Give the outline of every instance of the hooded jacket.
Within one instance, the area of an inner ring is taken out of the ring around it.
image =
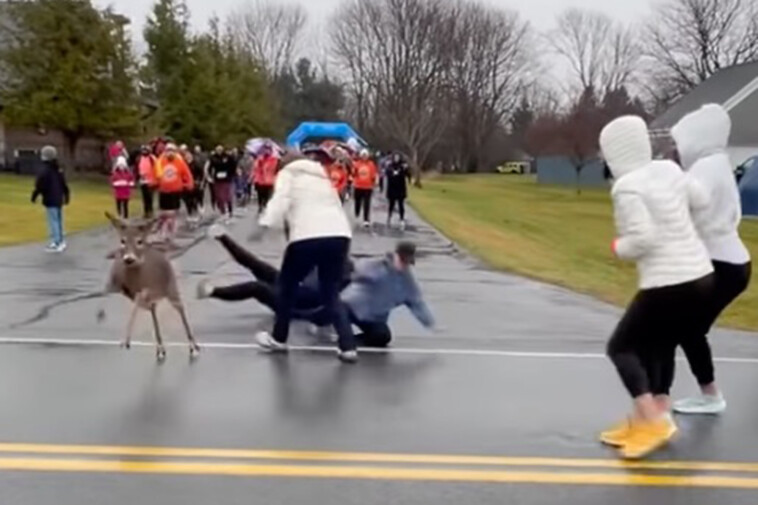
[[[339,198],[333,187],[325,169],[319,163],[301,158],[284,166],[277,176],[274,188],[274,194],[259,222],[262,226],[269,227],[281,226],[286,222],[289,228],[289,242],[329,237],[352,237],[351,228]]]
[[[652,161],[652,150],[645,121],[635,116],[626,116],[613,121],[602,130],[600,138],[601,149],[615,180],[612,190],[615,220],[619,237],[616,243],[616,253],[619,258],[637,262],[640,289],[651,289],[687,283],[707,276],[713,269],[707,250],[697,233],[690,214],[691,209],[696,211],[707,208],[709,201],[707,192],[695,179],[687,175],[672,161]]]
[[[40,195],[42,197],[42,202],[45,207],[52,208],[58,208],[69,203],[70,194],[65,175],[56,160],[47,160],[42,163],[43,167],[36,180],[34,189],[32,195],[31,200],[34,204]]]
[[[683,168],[705,188],[710,197],[710,204],[706,207],[693,212],[693,218],[697,229],[713,260],[734,264],[744,264],[750,261],[750,255],[740,238],[738,229],[742,216],[741,203],[738,186],[732,168],[733,166],[726,150],[731,129],[731,121],[727,111],[721,105],[709,104],[687,115],[673,127],[671,132],[678,149]]]

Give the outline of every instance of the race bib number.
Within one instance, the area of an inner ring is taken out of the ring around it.
[[[217,174],[217,179],[222,180],[227,178],[227,173],[223,172]]]

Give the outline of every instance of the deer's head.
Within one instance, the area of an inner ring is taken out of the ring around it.
[[[149,246],[147,242],[148,236],[155,224],[155,220],[132,223],[112,215],[108,212],[104,213],[119,234],[121,246],[115,257],[120,257],[127,267],[133,267],[140,266],[144,259],[144,253]]]

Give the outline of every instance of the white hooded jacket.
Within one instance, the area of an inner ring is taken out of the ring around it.
[[[671,131],[677,146],[684,169],[702,184],[710,195],[710,203],[707,207],[693,211],[695,224],[713,260],[734,264],[744,264],[750,261],[750,255],[740,238],[738,230],[742,215],[739,191],[732,168],[732,164],[726,150],[731,129],[731,121],[727,111],[721,105],[709,104],[684,117]]]
[[[342,237],[351,238],[352,234],[351,228],[340,199],[322,165],[314,161],[303,159],[288,163],[277,175],[273,196],[259,221],[261,226],[270,227],[281,226],[286,222],[289,228],[289,243],[312,239],[331,237]]]
[[[636,262],[639,276],[639,287],[644,290],[682,284],[702,278],[714,271],[707,251],[696,231],[690,215],[690,208],[705,208],[708,204],[708,194],[693,178],[689,177],[672,161],[652,161],[652,150],[645,121],[635,116],[626,116],[613,121],[603,129],[600,138],[602,152],[615,179],[612,193],[617,232],[616,253],[620,258]]]

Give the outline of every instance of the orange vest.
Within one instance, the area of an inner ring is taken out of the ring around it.
[[[372,189],[376,186],[377,172],[377,168],[374,162],[370,160],[358,160],[354,162],[353,178],[354,176],[354,187],[357,189]]]

